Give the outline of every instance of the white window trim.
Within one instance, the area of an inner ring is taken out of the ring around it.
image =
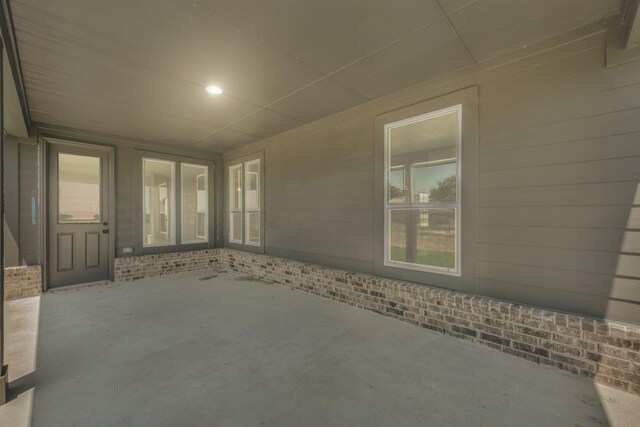
[[[462,104],[450,107],[390,123],[384,125],[384,266],[406,269],[461,277],[461,237],[462,231],[460,214],[462,207],[461,192],[462,174]],[[458,111],[458,133],[457,150],[456,203],[441,202],[417,203],[389,203],[388,196],[388,189],[389,185],[388,178],[390,149],[389,144],[389,133],[390,129],[454,112]],[[417,208],[428,209],[454,209],[455,215],[456,248],[455,253],[455,269],[432,266],[423,266],[411,263],[390,260],[389,244],[390,240],[389,214],[390,210],[404,210]]]
[[[243,164],[239,163],[228,167],[228,172],[229,176],[228,181],[229,182],[228,187],[229,194],[228,205],[228,226],[229,242],[231,243],[242,244],[244,235],[244,221],[241,220],[240,228],[241,240],[236,240],[232,239],[233,231],[233,213],[240,213],[241,217],[243,216],[244,200],[244,182],[243,184],[244,177]],[[239,202],[240,206],[235,208],[231,208],[231,198],[235,192],[235,188],[233,188],[232,171],[235,171],[236,169],[240,169],[240,181],[241,195],[239,198]]]
[[[142,204],[143,202],[142,211],[142,232],[143,236],[142,243],[144,248],[172,246],[176,246],[176,221],[175,214],[176,210],[175,206],[176,202],[176,167],[175,169],[176,162],[174,161],[165,160],[147,157],[142,157]],[[145,162],[147,160],[171,165],[171,169],[173,196],[171,199],[170,214],[171,241],[167,243],[145,244],[146,237],[145,220],[145,211],[144,207],[145,199]]]
[[[189,244],[208,243],[209,229],[208,231],[209,213],[209,197],[208,193],[209,189],[208,179],[209,169],[207,165],[180,162],[180,188],[181,198],[180,202],[181,212],[181,244]],[[190,167],[195,167],[204,169],[205,195],[205,199],[204,203],[205,207],[205,232],[204,239],[188,240],[183,240],[184,232],[184,194],[182,182],[184,174],[183,173],[185,166]]]
[[[261,229],[258,237],[258,243],[249,242],[247,233],[249,220],[249,213],[255,213],[253,212],[261,213],[261,209],[260,207],[262,198],[261,189],[261,177],[260,179],[262,165],[260,159],[256,159],[249,161],[243,163],[243,184],[242,189],[244,201],[244,215],[243,213],[244,220],[243,222],[244,226],[243,230],[244,244],[246,245],[260,247],[261,245]],[[258,163],[259,169],[257,176],[257,186],[256,190],[258,195],[258,208],[247,208],[247,190],[246,185],[248,170],[248,166]]]

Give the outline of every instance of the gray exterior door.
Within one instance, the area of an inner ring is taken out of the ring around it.
[[[105,280],[110,279],[111,251],[110,211],[111,175],[111,150],[94,147],[61,143],[50,143],[48,153],[48,270],[47,284],[49,288],[67,285]]]

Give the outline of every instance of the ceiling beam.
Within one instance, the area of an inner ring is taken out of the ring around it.
[[[640,0],[628,0],[622,17],[623,21],[626,25],[627,31],[627,38],[625,48],[628,49],[640,46]]]
[[[26,92],[22,73],[16,41],[15,31],[14,29],[10,6],[8,0],[0,0],[0,29],[1,35],[8,58],[11,71],[16,87],[16,91],[18,95],[19,102],[27,132],[31,129],[31,120],[27,100]]]
[[[637,60],[640,56],[640,0],[626,0],[622,5],[620,14],[610,17],[607,21],[607,37],[606,60],[606,66],[611,67]]]

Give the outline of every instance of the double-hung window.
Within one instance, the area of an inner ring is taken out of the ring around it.
[[[460,275],[461,155],[461,133],[462,105],[451,107],[390,123],[384,125],[385,163],[385,183],[384,220],[385,232],[384,265],[454,275]]]
[[[478,86],[471,87],[419,102],[408,102],[407,106],[380,114],[375,117],[375,160],[374,271],[376,275],[467,292],[477,292],[481,285],[478,279],[478,171]]]
[[[258,250],[263,247],[262,218],[262,157],[251,156],[240,160],[228,167],[228,210],[227,221],[228,242],[233,245],[241,245],[246,249]]]

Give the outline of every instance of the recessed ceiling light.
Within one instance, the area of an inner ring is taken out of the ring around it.
[[[207,92],[214,95],[218,95],[223,93],[223,91],[220,87],[213,85],[211,85],[206,87]]]

